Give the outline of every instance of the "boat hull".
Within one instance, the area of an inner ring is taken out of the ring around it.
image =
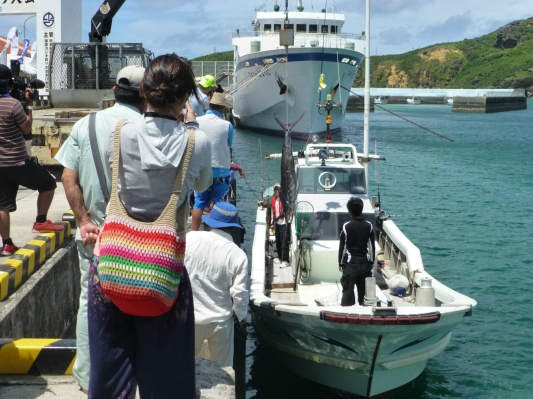
[[[233,115],[238,126],[275,135],[283,135],[283,130],[275,120],[277,118],[285,123],[293,122],[302,116],[302,118],[292,130],[292,137],[307,139],[310,134],[325,135],[326,129],[324,110],[319,110],[316,104],[325,102],[327,94],[339,83],[339,86],[333,98],[333,103],[341,103],[345,109],[353,82],[360,64],[364,58],[363,54],[354,50],[329,48],[291,48],[288,57],[289,63],[279,62],[269,67],[261,68],[263,60],[276,60],[286,56],[282,49],[257,52],[242,57],[238,60],[235,73],[237,90],[233,94]],[[343,120],[343,109],[334,108],[332,112],[333,122],[330,127],[332,132],[340,131]],[[319,78],[322,73],[326,87],[319,91]],[[343,59],[354,60],[353,65],[349,62],[341,63]],[[283,85],[287,87],[283,94]]]
[[[334,323],[315,317],[280,311],[272,311],[263,307],[252,306],[254,326],[259,335],[275,349],[279,360],[285,367],[307,379],[332,388],[364,396],[375,396],[394,389],[407,383],[416,378],[424,369],[428,360],[443,351],[450,341],[451,331],[463,318],[463,313],[448,314],[433,324],[410,326],[382,326],[343,324]]]

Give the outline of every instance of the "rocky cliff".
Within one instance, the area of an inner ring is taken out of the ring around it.
[[[525,20],[514,21],[489,34],[470,40],[466,39],[460,42],[438,44],[422,49],[398,55],[372,57],[371,68],[371,87],[422,88],[524,88],[533,91],[533,17]],[[354,83],[356,87],[364,87],[364,69],[362,67]]]

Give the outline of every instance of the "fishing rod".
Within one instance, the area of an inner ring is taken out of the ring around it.
[[[254,190],[250,185],[245,177],[241,177],[245,182],[247,184],[251,191],[254,195],[255,196],[257,201],[261,201],[260,200],[256,194]],[[236,160],[233,156],[233,158],[234,164]],[[261,185],[262,183],[262,176],[261,178]]]
[[[387,112],[416,126],[433,134],[438,136],[451,142],[455,141],[451,139],[430,129],[425,127],[410,120],[387,109],[377,104],[373,104],[376,106]],[[351,95],[352,94],[360,98],[364,98],[364,97],[358,94],[343,86],[341,86],[343,89],[349,91]]]

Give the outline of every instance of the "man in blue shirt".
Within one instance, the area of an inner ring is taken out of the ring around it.
[[[209,189],[201,193],[197,193],[192,213],[192,230],[198,231],[200,227],[202,213],[204,209],[210,208],[212,204],[219,202],[224,197],[229,185],[230,167],[232,156],[231,149],[233,137],[233,128],[232,124],[223,118],[227,108],[232,108],[232,104],[227,101],[224,93],[214,93],[209,103],[209,109],[205,115],[197,118],[200,130],[205,131],[211,142],[213,183]]]

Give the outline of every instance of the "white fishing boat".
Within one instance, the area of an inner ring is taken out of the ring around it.
[[[305,12],[300,0],[295,10],[289,10],[286,21],[286,14],[275,4],[275,11],[267,12],[257,12],[256,17],[252,22],[252,32],[234,32],[232,42],[234,49],[235,71],[235,83],[230,92],[233,98],[233,114],[237,125],[270,134],[278,135],[283,134],[274,118],[284,119],[287,114],[290,122],[303,116],[291,135],[296,138],[306,138],[311,134],[323,135],[327,129],[324,118],[319,116],[316,104],[325,100],[326,94],[332,93],[335,102],[346,106],[354,79],[364,57],[364,36],[341,32],[345,19],[344,14],[328,7],[325,12]],[[280,31],[287,24],[294,33],[294,39],[287,56],[284,48],[280,43]],[[340,131],[343,119],[341,109],[335,109],[333,113],[335,121],[331,128],[333,132]],[[287,72],[291,76],[290,83],[286,81]]]
[[[374,104],[383,105],[387,105],[388,103],[388,98],[386,97],[377,96],[374,100]]]
[[[291,267],[285,267],[275,262],[271,234],[268,228],[268,199],[258,203],[252,251],[250,302],[254,326],[260,337],[270,344],[281,363],[294,373],[335,390],[347,392],[370,398],[384,395],[416,378],[424,369],[428,360],[445,350],[450,341],[453,328],[471,314],[476,301],[442,284],[426,270],[419,250],[402,232],[380,207],[379,201],[369,195],[365,163],[384,158],[368,154],[369,73],[366,75],[364,153],[359,153],[351,143],[320,142],[316,138],[295,156],[286,144],[290,142],[286,133],[281,162],[281,192],[291,192],[291,178],[295,181],[295,196],[288,195],[289,205],[286,210],[294,209],[291,225]],[[341,287],[338,266],[339,235],[343,224],[350,219],[345,205],[352,196],[360,197],[364,202],[363,218],[372,224],[376,232],[376,258],[371,277],[366,279],[365,306],[340,306]],[[293,178],[288,174],[290,162],[295,164]],[[322,109],[331,110],[328,97]],[[368,60],[366,70],[370,70]]]
[[[413,98],[407,98],[406,100],[408,104],[413,105],[419,105],[421,101],[419,101],[421,100],[415,97],[411,97]]]

